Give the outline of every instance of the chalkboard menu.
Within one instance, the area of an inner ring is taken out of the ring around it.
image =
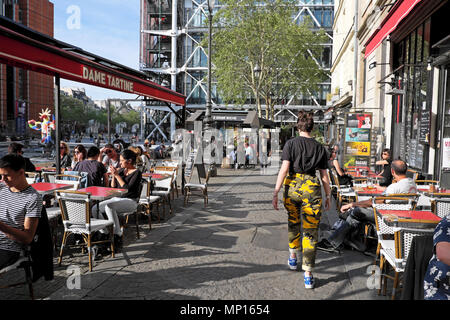
[[[419,137],[419,142],[425,144],[429,144],[430,140],[430,136],[431,116],[431,112],[428,110],[422,110],[420,119],[419,130],[419,134],[418,139]]]
[[[194,167],[194,163],[197,156],[197,149],[194,149],[189,155],[187,160],[186,163],[185,170],[184,174],[187,179],[189,182],[192,175],[192,172]]]

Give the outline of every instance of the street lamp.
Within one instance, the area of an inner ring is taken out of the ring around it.
[[[255,78],[259,78],[259,77],[261,73],[261,68],[258,63],[257,61],[253,69],[253,71]],[[258,92],[259,85],[257,85],[256,88],[256,102],[255,100],[257,110],[260,110],[258,109],[259,103],[259,90]],[[260,116],[259,114],[258,116]]]
[[[215,4],[215,0],[208,0],[208,15],[209,29],[208,46],[209,50],[208,61],[208,87],[206,107],[206,111],[204,121],[204,126],[205,130],[210,129],[212,121],[211,112],[212,107],[211,96],[211,73],[212,65],[211,61],[212,53],[212,20],[213,16],[212,14]]]

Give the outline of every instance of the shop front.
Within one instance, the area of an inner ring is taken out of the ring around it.
[[[393,158],[405,160],[410,169],[420,172],[423,178],[439,180],[442,187],[449,187],[450,181],[450,159],[445,147],[447,141],[450,150],[450,118],[448,72],[449,66],[449,34],[448,23],[449,1],[411,1],[397,1],[391,10],[392,12],[383,22],[366,47],[366,53],[386,38],[390,43],[390,62],[393,73],[382,80],[390,84],[386,93],[392,100],[392,114],[384,116],[391,119],[391,126],[390,139]],[[444,117],[447,111],[449,118]],[[448,164],[448,170],[443,166]]]

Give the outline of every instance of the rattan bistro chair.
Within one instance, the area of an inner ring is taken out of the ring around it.
[[[88,251],[89,259],[89,271],[92,271],[92,245],[95,244],[109,242],[111,246],[112,256],[114,258],[113,224],[112,221],[91,218],[91,198],[90,193],[84,193],[76,191],[56,191],[55,193],[61,209],[62,217],[64,228],[64,233],[62,241],[58,263],[61,265],[63,252],[68,237],[72,234],[77,234],[81,235],[84,241],[83,247],[86,246]],[[110,238],[107,240],[93,242],[92,237],[93,233],[105,228],[110,228],[109,232]]]
[[[345,201],[346,202],[356,201],[356,194],[349,186],[345,185],[340,185],[337,177],[333,171],[334,170],[327,169],[328,174],[332,189],[333,189],[332,193],[337,195],[336,196],[336,207],[339,213],[341,207]]]
[[[151,230],[151,212],[154,204],[155,206],[156,204],[158,218],[158,222],[160,222],[159,204],[161,203],[162,199],[160,196],[157,196],[151,195],[151,182],[147,181],[149,180],[143,180],[142,182],[147,184],[145,195],[140,197],[138,206],[140,207],[140,212],[148,216],[149,229]]]
[[[34,297],[32,273],[31,246],[27,244],[22,250],[19,259],[14,263],[0,270],[0,276],[17,269],[23,269],[25,273],[25,281],[20,282],[16,282],[1,286],[0,288],[9,288],[27,284],[28,288],[30,297],[33,301]]]
[[[203,193],[201,195],[204,199],[204,203],[205,209],[208,202],[208,193],[207,188],[210,175],[210,174],[209,170],[206,175],[206,178],[204,183],[194,184],[196,183],[186,183],[184,187],[184,206],[186,206],[188,202],[190,194],[191,195],[193,195],[192,191],[195,190],[200,191]]]
[[[450,215],[450,198],[436,198],[432,200],[431,200],[433,211],[433,213],[440,217],[440,218],[444,218]]]
[[[378,241],[375,260],[374,263],[375,265],[380,256],[380,252],[382,248],[392,248],[394,245],[394,241],[390,238],[393,238],[394,233],[393,228],[387,225],[386,224],[381,217],[377,214],[377,210],[412,210],[414,204],[411,198],[405,197],[383,196],[379,196],[372,199],[372,206],[374,211],[374,215],[375,225]],[[385,203],[377,203],[376,200],[383,200]],[[387,200],[390,203],[386,203]]]
[[[380,268],[381,272],[380,283],[380,291],[383,286],[383,295],[386,295],[387,279],[393,279],[393,287],[391,297],[393,301],[395,298],[396,292],[401,280],[400,275],[404,272],[412,241],[415,236],[424,235],[434,235],[434,229],[424,229],[402,228],[394,228],[394,246],[392,247],[382,248],[380,254]],[[391,266],[394,272],[394,276],[388,275],[388,267]]]
[[[128,220],[131,215],[135,215],[135,222],[137,237],[137,239],[140,239],[139,228],[139,215],[141,211],[141,206],[139,206],[139,202],[140,198],[136,198],[138,199],[134,199],[137,203],[138,205],[136,209],[136,210],[120,214],[118,218],[121,220],[125,217],[125,222],[123,222],[122,227],[121,225],[122,231],[128,224]],[[141,182],[139,186],[138,194],[141,195],[143,187],[143,183]]]
[[[163,201],[163,204],[164,220],[166,220],[166,203],[169,207],[169,214],[170,216],[173,212],[170,194],[171,194],[174,176],[173,172],[171,173],[167,171],[155,170],[154,171],[155,174],[170,174],[170,177],[160,180],[156,180],[152,192],[151,196],[160,196]]]
[[[172,195],[172,199],[175,199],[175,191],[177,195],[177,199],[179,196],[178,192],[177,177],[178,169],[178,165],[174,166],[170,165],[166,165],[164,166],[158,166],[154,168],[154,173],[162,173],[171,174],[175,175],[173,177],[171,189]]]

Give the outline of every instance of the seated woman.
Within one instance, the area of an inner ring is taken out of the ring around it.
[[[392,181],[393,177],[391,173],[391,164],[392,162],[391,157],[391,153],[390,149],[384,149],[382,153],[382,160],[376,161],[376,165],[382,165],[382,171],[378,174],[383,177],[379,184],[382,187],[386,187],[392,184]]]
[[[120,225],[118,217],[120,214],[136,210],[137,206],[137,200],[140,196],[139,191],[142,177],[142,173],[135,167],[137,154],[128,149],[122,152],[120,156],[120,170],[110,165],[110,173],[113,177],[111,184],[111,188],[116,188],[127,189],[127,192],[122,195],[122,197],[115,197],[111,199],[103,201],[99,203],[99,211],[96,204],[91,211],[94,218],[99,218],[98,214],[101,214],[100,218],[106,213],[108,220],[113,221],[114,225],[114,246],[121,247],[123,239],[122,238],[123,234]],[[107,232],[106,230],[102,230],[103,234]]]
[[[352,177],[346,174],[342,168],[341,167],[337,159],[336,149],[334,148],[329,149],[330,155],[329,165],[330,169],[334,171],[335,172],[338,179],[339,184],[342,185],[348,185],[353,186]]]

